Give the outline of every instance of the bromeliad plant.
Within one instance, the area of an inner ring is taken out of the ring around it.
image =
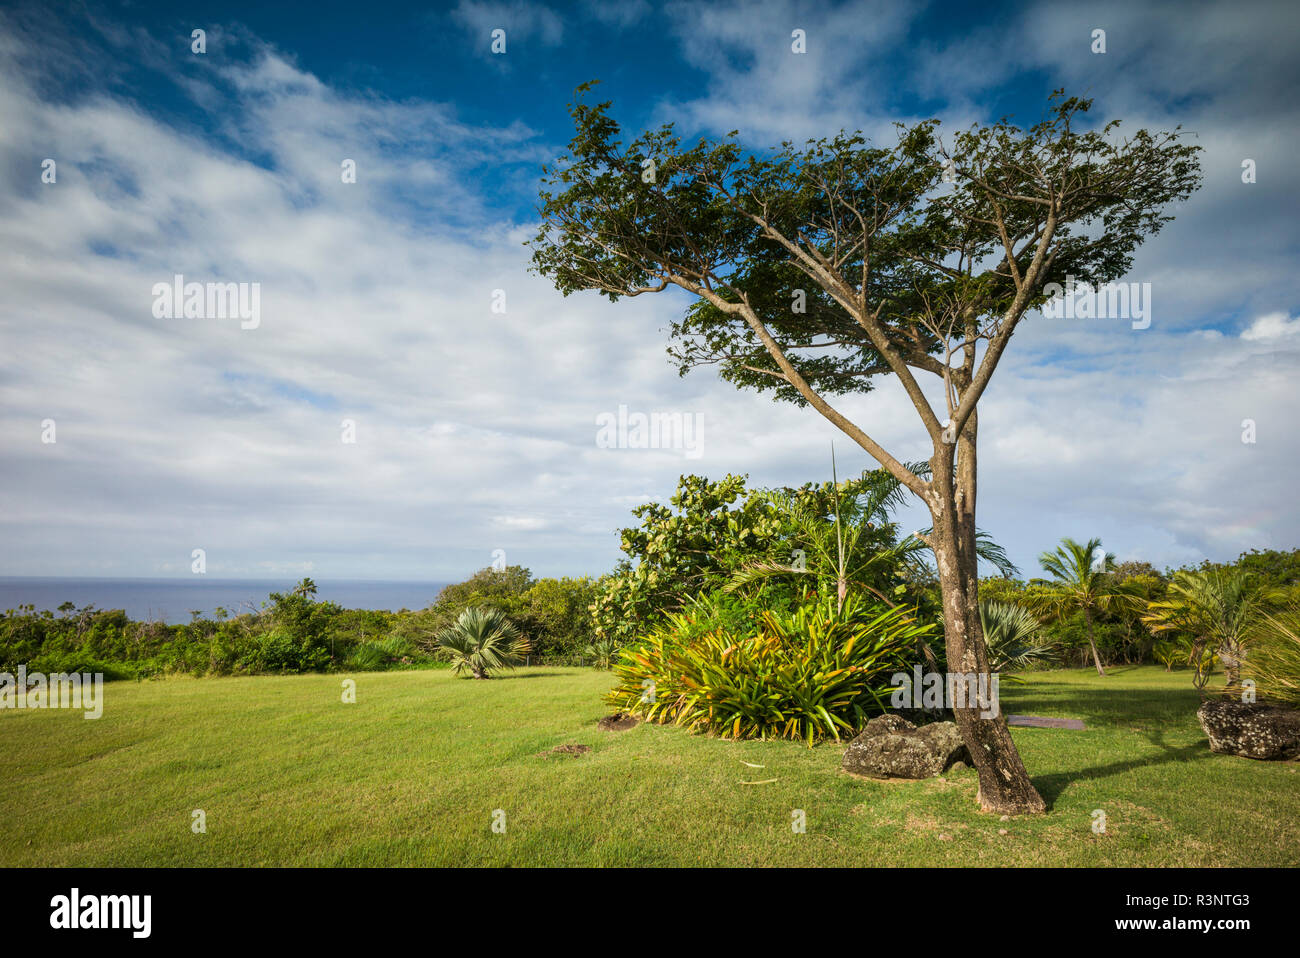
[[[706,599],[687,611],[670,616],[666,624],[624,651],[614,670],[618,683],[606,698],[610,705],[654,722],[668,723],[733,739],[797,739],[809,745],[859,730],[871,715],[883,712],[895,687],[889,683],[892,674],[910,668],[912,651],[934,628],[919,622],[906,609],[870,604],[852,594],[841,605],[829,598],[787,614],[764,612],[752,631],[737,633],[720,627],[701,631],[700,624],[714,613]]]

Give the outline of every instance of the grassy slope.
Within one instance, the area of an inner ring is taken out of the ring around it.
[[[575,669],[530,669],[487,683],[455,679],[443,671],[359,675],[357,705],[340,704],[341,676],[263,677],[109,684],[104,718],[91,722],[70,711],[0,711],[0,864],[7,865],[998,865],[1300,865],[1300,767],[1211,755],[1193,716],[1197,701],[1186,674],[1130,667],[1102,680],[1083,671],[1034,674],[1025,688],[1003,687],[1004,709],[1013,713],[1081,717],[1089,730],[1016,729],[1017,744],[1051,811],[1037,819],[1003,822],[976,811],[973,771],[919,783],[874,783],[839,773],[840,748],[778,742],[726,742],[653,725],[611,734],[596,730],[607,674]],[[580,757],[536,755],[563,742],[589,744],[593,751]],[[206,810],[208,834],[192,834],[190,812]],[[807,833],[791,831],[791,809],[806,811]],[[507,833],[491,832],[491,813],[506,810]],[[1091,812],[1107,812],[1106,834],[1093,834]]]

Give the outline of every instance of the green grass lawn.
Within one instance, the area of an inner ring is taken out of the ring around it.
[[[341,703],[341,675],[109,683],[103,719],[89,721],[72,711],[0,711],[0,865],[179,866],[226,865],[1084,865],[1295,865],[1300,863],[1300,766],[1212,755],[1194,717],[1198,701],[1187,674],[1142,667],[1117,669],[1104,680],[1083,670],[1034,674],[1023,687],[1003,685],[1003,709],[1013,713],[1083,718],[1088,730],[1015,729],[1017,745],[1050,811],[1044,816],[1003,822],[976,809],[976,773],[966,770],[924,782],[875,783],[848,777],[838,770],[842,747],[773,742],[729,742],[646,724],[622,733],[597,730],[609,674],[579,669],[526,669],[489,682],[455,679],[446,670],[357,675],[357,704]],[[592,746],[581,756],[538,754],[568,743]],[[191,832],[193,809],[206,811],[207,834]],[[793,809],[806,813],[806,833],[791,830]],[[1105,834],[1091,831],[1095,808],[1106,812]],[[491,829],[495,809],[506,812],[504,835]]]

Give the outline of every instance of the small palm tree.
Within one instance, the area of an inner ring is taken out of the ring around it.
[[[622,643],[612,637],[602,637],[594,640],[585,647],[582,654],[585,658],[590,659],[594,668],[605,670],[610,670],[622,647]]]
[[[1115,568],[1115,555],[1102,551],[1100,539],[1093,538],[1084,545],[1066,537],[1055,551],[1042,553],[1039,560],[1041,567],[1054,578],[1033,601],[1038,611],[1057,621],[1079,612],[1083,614],[1090,648],[1098,675],[1106,675],[1101,662],[1094,635],[1094,617],[1099,613],[1136,602],[1137,598],[1133,589],[1117,582],[1112,574]]]
[[[1300,707],[1300,607],[1293,602],[1275,613],[1265,613],[1252,633],[1251,654],[1246,664],[1248,672],[1257,684],[1260,693],[1265,699]]]
[[[1192,651],[1189,644],[1183,641],[1177,641],[1170,639],[1160,639],[1153,644],[1152,656],[1159,662],[1165,665],[1166,671],[1171,672],[1175,664],[1188,662]]]
[[[923,540],[932,529],[895,540],[894,524],[889,521],[891,513],[905,502],[908,494],[900,481],[882,469],[865,473],[854,497],[842,501],[832,446],[832,501],[829,515],[810,502],[786,491],[767,492],[767,501],[791,526],[798,542],[807,546],[804,562],[797,565],[768,560],[748,563],[732,575],[722,591],[730,592],[773,577],[805,574],[835,587],[837,613],[842,611],[851,586],[870,593],[892,607],[895,603],[884,590],[891,576],[901,569],[922,567],[924,554],[929,548]],[[1003,549],[983,531],[977,531],[976,554],[995,565],[1005,576],[1019,573]],[[926,463],[904,463],[917,476],[930,474]]]
[[[438,646],[450,653],[455,673],[459,675],[468,671],[477,679],[490,679],[490,672],[502,668],[513,668],[523,654],[531,650],[529,641],[502,611],[491,607],[471,606],[462,612],[455,623],[438,634],[436,641]]]
[[[798,542],[806,546],[805,560],[795,565],[768,560],[748,563],[734,574],[723,591],[733,591],[768,578],[787,575],[808,575],[834,585],[837,611],[842,611],[851,584],[872,592],[882,599],[884,595],[870,583],[883,580],[881,573],[899,566],[924,547],[920,541],[910,537],[899,543],[892,542],[892,526],[888,523],[889,513],[904,501],[906,491],[897,479],[880,469],[863,475],[865,487],[847,501],[842,501],[832,448],[832,499],[830,516],[812,502],[783,489],[766,493],[768,504],[791,525]]]
[[[1276,590],[1260,588],[1249,573],[1237,569],[1181,571],[1170,581],[1166,598],[1149,604],[1144,621],[1156,632],[1180,632],[1192,636],[1192,662],[1197,665],[1205,658],[1201,650],[1218,657],[1224,668],[1225,680],[1229,688],[1237,685],[1248,640],[1265,605],[1276,597]],[[1198,688],[1204,685],[1205,670],[1198,666]]]
[[[1001,673],[1021,670],[1033,662],[1047,657],[1051,651],[1050,646],[1036,644],[1042,627],[1038,618],[1028,609],[1015,603],[988,599],[979,601],[981,624],[987,646],[990,673]]]

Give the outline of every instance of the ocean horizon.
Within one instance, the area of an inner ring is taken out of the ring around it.
[[[0,610],[13,611],[24,605],[34,605],[37,611],[48,610],[56,613],[60,604],[70,601],[79,608],[91,605],[103,610],[122,609],[132,619],[162,621],[170,625],[190,622],[192,610],[198,610],[202,617],[212,618],[218,606],[226,609],[232,615],[259,609],[271,592],[290,592],[302,576],[279,579],[169,578],[123,578],[0,576]],[[347,608],[383,610],[420,609],[430,605],[447,582],[349,579],[315,579],[318,600],[328,600]]]

